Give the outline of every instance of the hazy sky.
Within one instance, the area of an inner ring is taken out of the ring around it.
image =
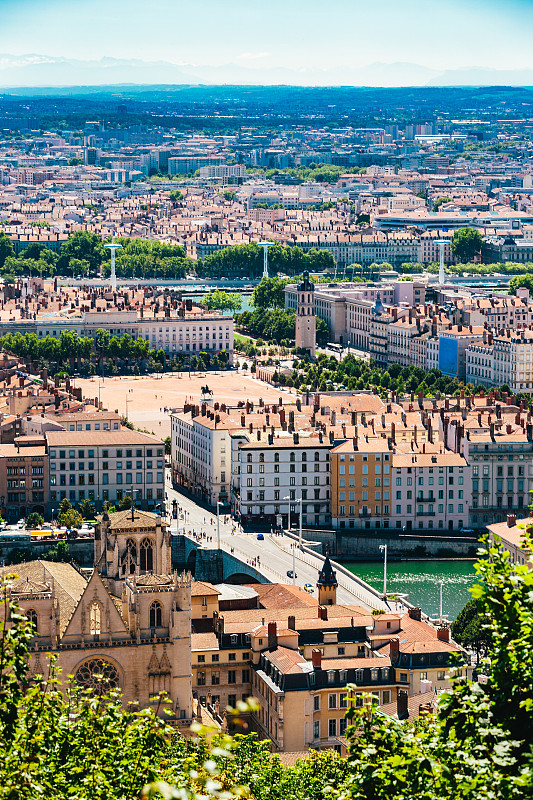
[[[330,0],[137,0],[0,0],[0,23],[3,52],[16,55],[31,53],[90,59],[112,56],[148,60],[166,60],[177,63],[218,65],[231,62],[258,67],[275,66],[325,68],[336,66],[359,66],[375,62],[412,62],[439,69],[467,66],[486,66],[500,69],[532,67],[533,0]]]

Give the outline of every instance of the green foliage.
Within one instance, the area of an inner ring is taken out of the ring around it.
[[[120,502],[118,508],[119,511],[123,511],[131,509],[132,501],[131,495],[127,495],[123,497],[123,498]]]
[[[216,310],[236,312],[242,308],[242,296],[237,293],[229,293],[223,290],[217,289],[203,295],[201,302],[210,310]]]
[[[44,519],[42,515],[37,512],[31,512],[26,518],[25,523],[27,529],[37,529],[41,527],[44,523]]]
[[[0,234],[0,269],[3,269],[6,259],[14,257],[14,250],[13,245],[10,238],[2,231]]]
[[[511,564],[508,554],[492,546],[489,557],[476,565],[481,582],[472,591],[492,636],[488,657],[489,682],[485,685],[470,682],[456,674],[452,681],[452,691],[440,696],[436,716],[411,723],[403,723],[351,707],[347,715],[353,725],[347,732],[350,743],[348,783],[334,794],[339,798],[375,798],[439,800],[489,800],[493,799],[519,800],[531,796],[533,783],[530,724],[533,707],[533,572],[528,565]]]
[[[451,201],[451,198],[447,196],[441,196],[434,201],[432,209],[433,212],[437,212],[439,210],[440,206]]]
[[[235,199],[236,195],[237,194],[233,191],[229,190],[225,190],[223,191],[218,193],[227,201],[232,201]]]
[[[74,156],[70,158],[69,157],[68,164],[70,166],[77,166],[82,164],[83,163],[82,159]]]
[[[463,608],[452,625],[451,630],[453,638],[466,649],[474,651],[477,656],[478,663],[481,656],[486,654],[491,642],[490,632],[485,626],[486,621],[483,616],[483,608],[478,600],[471,599]]]
[[[70,552],[70,548],[67,542],[61,539],[57,544],[53,546],[44,553],[42,557],[45,560],[56,562],[61,562],[70,563],[72,559]]]
[[[87,499],[83,499],[78,502],[78,510],[80,514],[84,520],[95,519],[96,510],[94,505],[91,501]]]
[[[263,271],[263,249],[255,242],[243,245],[233,245],[222,249],[205,257],[203,264],[197,264],[197,274],[201,277],[243,277],[248,278],[259,277]],[[297,246],[283,246],[277,243],[269,248],[268,256],[269,272],[274,273],[281,273],[294,276],[300,275],[305,271],[314,272],[333,271],[335,264],[332,254],[326,250],[311,249],[306,253]]]
[[[518,289],[524,287],[528,289],[531,297],[533,294],[533,275],[529,274],[520,276],[516,276],[512,278],[509,284],[509,295],[516,295]]]
[[[73,508],[71,504],[67,499],[63,499],[60,504],[57,515],[57,521],[60,526],[64,526],[68,528],[76,528],[82,524],[82,517],[80,513]]]
[[[255,337],[260,337],[270,342],[280,344],[282,340],[287,339],[293,340],[295,335],[295,315],[294,311],[288,311],[279,309],[269,310],[258,308],[251,312],[246,311],[234,317],[235,324],[248,332]]]
[[[60,257],[58,263],[58,268],[61,274],[69,271],[69,263],[71,259],[85,260],[89,262],[91,271],[96,272],[103,260],[106,258],[107,254],[98,235],[87,231],[77,231],[61,246]]]
[[[163,441],[165,449],[165,455],[171,455],[171,437],[167,435]]]
[[[176,203],[180,203],[184,198],[184,193],[179,190],[172,190],[169,194],[169,198],[172,202]]]
[[[471,261],[474,257],[480,254],[483,243],[483,239],[481,234],[477,229],[465,227],[457,230],[453,233],[451,241],[451,250],[454,256],[458,258],[461,262]]]
[[[257,308],[269,309],[272,308],[284,308],[285,304],[285,297],[284,293],[285,287],[291,281],[288,279],[282,279],[274,277],[263,277],[258,285],[254,288],[251,299],[251,305]]]

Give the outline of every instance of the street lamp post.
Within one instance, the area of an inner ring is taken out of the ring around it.
[[[380,545],[379,548],[380,552],[383,552],[384,556],[384,567],[383,588],[383,596],[386,600],[387,594],[387,545]]]
[[[300,552],[302,549],[302,523],[303,503],[303,499],[301,496],[299,499],[300,508],[299,519],[299,546]]]
[[[291,545],[293,549],[293,560],[292,575],[292,579],[293,585],[295,585],[296,577],[296,565],[295,567],[296,561],[295,555],[296,553],[296,544],[295,542]]]
[[[217,545],[219,550],[220,548],[220,512],[219,510],[222,505],[221,501],[217,501]]]

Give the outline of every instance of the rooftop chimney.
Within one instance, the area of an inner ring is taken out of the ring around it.
[[[437,640],[445,642],[449,642],[450,638],[450,632],[449,628],[442,627],[437,629]]]
[[[320,650],[318,649],[313,649],[312,652],[312,661],[313,667],[315,671],[320,670],[321,670],[321,664],[322,654]]]
[[[397,715],[399,720],[403,720],[409,718],[408,703],[408,694],[407,690],[399,689],[397,695]]]
[[[277,631],[277,625],[276,621],[268,623],[268,646],[269,650],[273,650],[277,649],[278,644]]]

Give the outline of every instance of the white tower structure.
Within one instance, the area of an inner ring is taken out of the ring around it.
[[[316,349],[316,318],[314,304],[314,284],[309,281],[309,272],[304,272],[302,281],[297,287],[297,307],[295,325],[295,344],[297,348],[307,351],[312,359],[315,357]]]
[[[448,245],[448,240],[441,239],[434,242],[439,245],[439,284],[443,285],[445,281],[444,262],[444,249],[447,243]]]
[[[115,242],[115,234],[113,234],[113,238],[111,243],[106,244],[103,246],[111,250],[111,269],[110,282],[112,290],[116,292],[117,284],[115,262],[115,251],[123,246]]]
[[[259,246],[263,248],[264,255],[263,264],[263,277],[269,278],[268,271],[268,248],[274,245],[274,242],[268,242],[264,241],[262,242],[258,242]]]

